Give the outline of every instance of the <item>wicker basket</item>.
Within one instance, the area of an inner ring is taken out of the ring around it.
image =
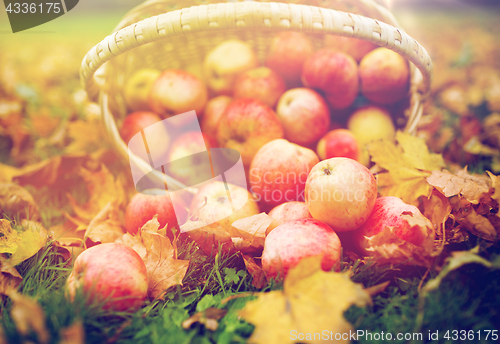
[[[121,155],[129,158],[127,146],[120,137],[117,126],[127,114],[121,91],[125,80],[135,71],[146,66],[160,70],[169,68],[184,69],[202,62],[206,53],[219,43],[231,38],[237,38],[248,42],[254,49],[262,63],[274,32],[286,30],[301,31],[309,36],[317,49],[323,46],[326,33],[357,38],[369,41],[397,52],[409,61],[411,70],[410,105],[405,113],[407,119],[404,131],[413,133],[422,114],[422,99],[429,94],[432,72],[431,59],[423,47],[402,30],[392,14],[385,8],[370,0],[293,0],[286,2],[249,1],[220,3],[221,0],[187,0],[180,2],[169,0],[150,0],[130,11],[109,36],[90,50],[83,59],[80,71],[82,85],[91,99],[100,101],[105,126]],[[151,166],[140,158],[131,156],[131,162],[145,171],[151,171]],[[183,186],[167,176],[162,176],[168,183]]]

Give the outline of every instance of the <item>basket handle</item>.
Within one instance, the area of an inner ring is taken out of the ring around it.
[[[98,68],[111,59],[135,47],[174,36],[204,31],[248,29],[290,30],[321,34],[332,34],[362,39],[397,52],[415,65],[422,74],[412,81],[421,98],[427,96],[430,90],[432,71],[432,62],[426,50],[414,39],[400,29],[380,21],[359,15],[314,6],[268,2],[252,2],[221,3],[195,6],[173,11],[145,19],[121,29],[108,36],[90,50],[83,59],[80,70],[81,83],[91,100],[96,100],[100,88],[93,77]]]

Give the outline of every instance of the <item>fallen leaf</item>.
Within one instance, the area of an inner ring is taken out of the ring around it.
[[[207,225],[202,221],[188,221],[180,227],[181,233],[185,233],[199,245],[206,254],[211,255],[217,254],[219,245],[221,246],[223,251],[229,252],[234,250],[233,242],[229,233],[222,227],[216,223]]]
[[[262,213],[245,218],[234,221],[228,231],[231,237],[238,237],[244,240],[236,249],[246,253],[255,252],[263,249],[267,230],[275,220],[265,213]]]
[[[114,242],[124,234],[124,231],[120,224],[119,217],[119,212],[118,208],[114,202],[109,202],[92,220],[86,230],[84,237],[89,239],[96,243],[109,243]]]
[[[49,232],[52,239],[57,242],[62,246],[83,246],[84,240],[84,232],[77,230],[77,226],[72,221],[68,220],[63,223],[54,226],[49,228]]]
[[[2,258],[0,258],[0,295],[7,295],[11,292],[17,290],[22,280],[22,277],[16,269]]]
[[[252,277],[252,285],[257,288],[260,289],[267,285],[267,280],[261,264],[259,258],[251,257],[253,256],[243,254],[242,256],[244,260],[245,265],[248,272]]]
[[[85,331],[82,320],[78,320],[68,327],[62,328],[60,331],[60,335],[61,339],[59,344],[85,344]]]
[[[39,223],[34,221],[24,220],[20,223],[24,230],[18,233],[20,239],[17,250],[7,260],[13,267],[36,254],[39,250],[45,246],[47,239],[47,230]]]
[[[23,218],[28,218],[34,220],[39,219],[39,210],[31,194],[25,189],[19,185],[8,183],[0,183],[0,214],[6,214],[10,216],[20,216]]]
[[[22,168],[16,176],[12,180],[21,185],[25,185],[29,184],[37,187],[41,187],[47,185],[53,185],[56,181],[58,177],[58,172],[61,165],[62,158],[60,155],[55,157],[41,161],[35,164],[26,166]]]
[[[406,203],[418,206],[418,198],[421,196],[429,197],[433,189],[424,179],[430,175],[432,170],[440,169],[444,164],[442,156],[438,154],[434,154],[430,153],[423,139],[398,131],[396,135],[398,146],[388,140],[380,140],[369,144],[368,149],[371,156],[371,160],[376,163],[378,167],[386,171],[377,174],[377,180],[381,196],[395,196],[400,198]]]
[[[12,228],[10,221],[4,219],[0,219],[0,253],[7,253],[12,254],[16,252],[21,239],[17,231]]]
[[[211,331],[216,331],[218,327],[218,320],[222,318],[227,314],[227,310],[220,309],[211,307],[203,311],[196,313],[181,323],[184,329],[189,329],[193,324],[198,323],[204,325],[205,328]]]
[[[15,291],[8,294],[12,301],[12,307],[10,311],[12,319],[19,334],[23,336],[26,336],[33,332],[36,334],[38,342],[43,344],[49,342],[50,336],[46,326],[45,315],[40,305],[34,300]]]
[[[455,174],[453,174],[445,170],[441,171],[433,171],[431,175],[426,178],[428,183],[433,186],[447,197],[451,197],[459,194],[473,204],[478,204],[481,195],[489,190],[491,182],[489,178],[485,176],[471,175],[467,173],[467,168],[462,169]]]
[[[151,299],[159,298],[162,299],[167,289],[172,286],[178,284],[182,285],[182,281],[187,271],[189,264],[189,260],[179,260],[174,255],[175,251],[170,241],[166,235],[166,230],[167,226],[161,229],[156,214],[152,220],[148,221],[141,229],[137,236],[133,236],[127,233],[117,240],[116,242],[122,243],[131,247],[139,254],[145,263],[148,274],[148,294]]]
[[[332,333],[337,334],[349,333],[353,328],[351,324],[345,320],[343,313],[353,305],[362,307],[371,302],[371,298],[361,285],[352,282],[346,273],[326,272],[321,270],[321,257],[310,257],[300,261],[298,265],[290,270],[284,281],[283,291],[273,291],[266,293],[260,293],[257,299],[247,302],[240,314],[245,320],[253,324],[255,328],[248,342],[256,343],[277,344],[296,343],[297,338],[293,339],[292,333],[301,333],[308,334],[321,333],[326,329]],[[311,337],[305,337],[303,342],[316,343],[320,341]],[[336,341],[342,343],[349,343],[348,339]]]
[[[101,148],[109,142],[108,137],[101,122],[100,118],[89,118],[86,120],[78,120],[67,123],[68,132],[68,136],[72,141],[65,149],[66,153],[82,152],[91,153]]]
[[[464,226],[468,231],[477,236],[490,241],[498,241],[500,234],[500,228],[496,228],[490,221],[487,217],[482,216],[478,214],[475,209],[471,207],[468,215],[464,218],[460,220],[460,224]]]
[[[402,263],[410,260],[411,264],[427,266],[431,264],[434,254],[434,248],[435,230],[433,225],[426,217],[421,214],[407,214],[404,212],[399,216],[409,224],[403,228],[386,226],[384,230],[370,237],[366,237],[371,246],[365,250],[370,251],[370,256],[376,258],[378,262],[397,263]]]
[[[498,205],[500,205],[500,176],[496,176],[491,173],[492,172],[487,171],[488,174],[491,179],[492,187],[493,189],[494,187],[494,194],[490,197],[496,201],[497,201]],[[500,208],[499,206],[499,210],[496,215],[499,217],[500,217]]]
[[[104,165],[101,165],[100,171],[92,172],[84,168],[80,169],[79,173],[85,182],[90,196],[86,204],[82,205],[78,205],[76,201],[71,195],[67,195],[69,200],[76,215],[83,220],[90,221],[101,211],[108,202],[113,201],[117,201],[118,203],[125,202],[125,197],[123,188]]]

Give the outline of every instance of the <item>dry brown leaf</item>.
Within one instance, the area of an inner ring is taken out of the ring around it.
[[[321,333],[326,329],[332,333],[341,335],[353,330],[352,326],[343,316],[344,312],[353,305],[362,307],[371,302],[371,298],[361,285],[352,282],[346,273],[325,272],[320,268],[321,262],[321,257],[310,257],[300,261],[298,265],[290,270],[284,281],[283,291],[278,290],[265,293],[259,293],[258,299],[247,302],[240,314],[245,320],[253,324],[255,328],[249,341],[253,343],[278,344],[296,343],[300,340],[293,335],[298,333],[309,334],[310,337],[301,338],[300,342],[319,343],[318,339],[311,338],[314,333]],[[349,338],[335,341],[338,343],[349,343]],[[330,341],[334,342],[334,336]]]
[[[90,222],[104,207],[109,201],[117,201],[119,204],[125,202],[125,198],[124,191],[121,185],[113,176],[105,166],[106,165],[101,165],[101,169],[95,173],[83,168],[80,169],[79,173],[85,182],[90,197],[87,203],[83,205],[79,205],[69,193],[68,197],[74,211],[77,216],[82,219]]]
[[[58,177],[58,172],[61,165],[62,158],[60,155],[55,157],[51,158],[32,165],[27,166],[22,168],[19,172],[13,179],[13,181],[21,185],[25,185],[29,184],[37,187],[41,187],[47,185],[53,185],[56,181]]]
[[[491,241],[497,241],[499,238],[499,234],[500,228],[497,229],[490,221],[487,217],[484,217],[478,214],[472,206],[468,215],[459,222],[469,231],[473,234],[484,239]]]
[[[119,217],[119,210],[115,202],[109,202],[92,220],[86,230],[84,237],[89,239],[96,243],[109,243],[114,242],[124,234],[124,230],[120,224]]]
[[[218,327],[218,320],[222,318],[227,314],[227,310],[220,309],[211,307],[204,311],[196,313],[189,318],[182,322],[182,327],[185,329],[189,329],[193,324],[198,323],[204,325],[205,328],[211,331],[216,331]]]
[[[364,289],[371,297],[375,296],[380,293],[384,291],[390,283],[390,281],[388,281],[381,283]]]
[[[16,269],[4,259],[0,257],[0,295],[7,295],[13,291],[17,290],[22,280],[22,277]]]
[[[207,225],[202,221],[188,221],[180,227],[181,233],[185,233],[199,245],[206,254],[211,255],[217,254],[219,245],[221,246],[223,251],[227,252],[234,251],[234,246],[230,234],[222,227],[216,223]]]
[[[260,259],[244,254],[242,256],[244,260],[245,265],[248,272],[252,277],[252,285],[255,287],[260,289],[264,287],[267,283],[266,277],[261,265]]]
[[[430,171],[440,169],[444,164],[442,156],[438,154],[434,154],[430,153],[424,140],[398,131],[396,137],[398,143],[397,147],[392,141],[386,140],[382,140],[371,143],[368,147],[371,156],[371,160],[375,162],[379,168],[388,171],[377,174],[377,180],[379,191],[382,196],[395,196],[400,198],[406,203],[418,206],[418,198],[421,196],[429,197],[432,191],[432,187],[424,179],[431,174]]]
[[[12,301],[12,306],[10,313],[19,334],[26,336],[33,332],[36,334],[38,343],[48,343],[50,339],[50,335],[46,327],[45,319],[45,315],[40,305],[34,300],[16,292],[12,292],[8,295]]]
[[[371,256],[377,257],[379,262],[387,262],[391,263],[404,262],[411,259],[410,263],[416,265],[429,266],[432,262],[432,257],[434,254],[434,246],[435,232],[434,227],[430,221],[423,215],[412,215],[403,213],[401,216],[409,225],[407,231],[398,229],[397,227],[385,227],[383,231],[369,238],[370,248],[366,250],[372,252]]]
[[[426,178],[427,182],[441,192],[447,197],[451,197],[459,194],[465,198],[470,202],[474,204],[478,204],[480,198],[483,193],[488,192],[491,185],[489,178],[485,176],[471,175],[467,173],[467,168],[462,169],[455,174],[453,174],[445,170],[441,171],[433,171],[431,175]]]
[[[133,236],[127,233],[115,241],[129,246],[135,250],[144,261],[148,272],[148,294],[151,299],[159,298],[163,298],[165,291],[170,287],[178,284],[182,285],[182,281],[190,264],[188,260],[178,260],[175,255],[175,250],[170,241],[166,236],[166,226],[161,229],[156,214],[152,220],[148,221],[141,229],[137,236]]]
[[[89,118],[86,120],[78,120],[69,122],[67,126],[68,130],[68,135],[72,142],[67,146],[65,150],[67,153],[82,152],[92,153],[106,145],[109,141],[101,121],[98,117],[96,118]]]
[[[0,183],[0,214],[6,214],[10,216],[21,216],[21,218],[28,218],[34,220],[39,219],[39,212],[37,204],[30,193],[25,189],[19,185],[8,183]]]
[[[228,231],[232,238],[238,237],[244,240],[243,242],[235,248],[243,252],[248,253],[260,251],[263,249],[267,230],[275,220],[265,213],[262,213],[245,218],[240,219],[232,223],[232,225],[228,230]]]
[[[65,222],[54,226],[49,228],[49,232],[52,239],[57,242],[62,246],[83,246],[84,240],[84,232],[80,230],[77,230],[77,226],[70,220],[66,220]]]
[[[85,344],[85,331],[82,320],[78,320],[68,327],[62,328],[60,331],[60,335],[61,339],[59,344]]]

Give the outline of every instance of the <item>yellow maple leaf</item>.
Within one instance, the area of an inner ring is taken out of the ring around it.
[[[10,258],[6,260],[6,261],[13,266],[17,265],[36,254],[39,250],[45,246],[47,239],[47,231],[40,223],[33,221],[23,220],[20,225],[25,229],[18,233],[19,239],[17,250],[14,252]]]
[[[18,232],[11,227],[10,221],[4,219],[0,219],[0,253],[8,253],[12,254],[16,252],[18,248],[18,245],[21,240],[20,235],[19,237]]]
[[[256,326],[249,342],[255,343],[278,344],[294,343],[298,342],[317,343],[328,341],[342,343],[349,343],[349,331],[354,328],[343,316],[344,312],[353,305],[362,307],[371,302],[370,296],[361,285],[352,282],[347,273],[326,272],[320,269],[321,257],[317,256],[301,260],[297,266],[291,269],[285,279],[283,291],[274,291],[259,294],[257,299],[248,302],[240,314],[245,320]]]
[[[166,227],[159,229],[160,225],[157,219],[156,215],[142,227],[140,232],[136,236],[127,233],[115,241],[124,244],[134,249],[144,261],[148,274],[148,294],[151,299],[162,298],[166,290],[171,286],[179,284],[182,285],[182,281],[187,271],[190,260],[178,260],[176,254],[176,249],[171,243],[166,234]]]
[[[397,146],[392,142],[388,140],[382,140],[371,143],[368,148],[372,160],[381,168],[386,171],[379,173],[377,177],[380,195],[385,196],[395,196],[401,198],[404,202],[418,206],[418,197],[423,196],[428,197],[432,191],[432,187],[426,182],[425,178],[431,174],[431,171],[441,169],[444,165],[444,161],[441,155],[430,153],[424,140],[399,131],[396,133]]]

